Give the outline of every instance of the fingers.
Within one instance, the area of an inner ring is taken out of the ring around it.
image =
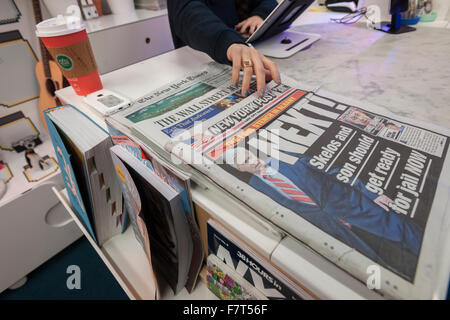
[[[239,31],[241,34],[246,33],[247,29],[251,26],[252,22],[253,21],[247,20],[246,20],[244,24],[241,27]]]
[[[389,205],[389,204],[394,202],[394,201],[385,195],[384,194],[379,197],[379,201],[387,205]]]
[[[387,207],[385,208],[387,212],[388,210],[389,212],[389,207],[393,202],[394,204],[394,201],[388,197],[387,196],[383,196],[385,197],[381,200],[383,200],[383,204]]]
[[[276,65],[274,62],[264,56],[265,55],[260,54],[262,62],[264,66],[264,68],[268,70],[269,71],[272,78],[277,84],[281,84],[281,81],[280,74]]]
[[[249,34],[252,35],[254,33],[258,26],[258,22],[256,21],[254,21],[251,25],[249,30]]]
[[[235,25],[235,28],[239,33],[244,34],[249,34],[249,35],[253,34],[258,27],[263,23],[263,19],[261,17],[257,16],[253,16],[246,19]]]
[[[244,68],[243,69],[243,73],[242,88],[241,93],[244,97],[248,96],[249,92],[250,84],[253,73],[253,67],[247,67],[243,64]],[[242,61],[250,61],[253,65],[251,55],[249,51],[249,50],[244,49],[242,53]]]
[[[248,96],[250,92],[250,85],[253,75],[255,75],[258,95],[260,97],[264,96],[266,89],[266,83],[273,79],[276,83],[280,84],[281,81],[279,72],[275,63],[265,57],[256,50],[245,45],[241,44],[233,44],[227,51],[227,57],[232,63],[232,85],[238,86],[241,68],[243,72],[241,94],[244,97]]]
[[[244,20],[235,25],[235,29],[237,30],[248,20]]]
[[[255,31],[258,27],[258,22],[256,21],[251,21],[247,23],[242,25],[242,27],[237,29],[241,36],[247,38],[255,32]]]
[[[233,86],[237,86],[238,84],[241,66],[242,60],[241,50],[234,50],[232,56],[232,84]]]
[[[383,208],[384,210],[389,211],[387,207],[378,199],[378,198],[373,201],[379,206]]]
[[[256,21],[256,28],[258,28],[263,24],[264,20],[262,18]]]
[[[389,207],[386,205],[389,204],[385,201],[384,200],[382,196],[377,198],[374,201],[375,203],[381,207],[386,211],[389,211]]]
[[[383,198],[387,204],[394,203],[394,201],[392,199],[385,195],[383,195]]]
[[[272,81],[272,77],[270,71],[266,69],[265,70],[265,79],[266,83],[267,83],[271,81]]]
[[[264,66],[260,58],[260,54],[256,50],[252,49],[250,50],[253,64],[253,71],[256,75],[257,89],[258,94],[261,98],[264,94],[266,89],[266,85],[265,78],[266,80],[265,70]]]

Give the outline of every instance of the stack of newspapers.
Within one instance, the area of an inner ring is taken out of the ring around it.
[[[449,130],[392,114],[386,109],[297,83],[283,76],[283,84],[268,83],[265,95],[261,98],[255,93],[256,83],[251,84],[251,94],[246,97],[240,96],[240,88],[230,85],[231,67],[210,63],[198,72],[187,75],[138,99],[130,107],[106,118],[108,125],[120,130],[178,170],[188,172],[194,182],[201,184],[207,181],[217,184],[217,192],[224,190],[223,196],[238,198],[264,218],[353,276],[384,297],[409,299],[420,298],[444,298],[448,284],[450,265],[450,221],[448,201],[450,192],[450,180],[448,156]]]

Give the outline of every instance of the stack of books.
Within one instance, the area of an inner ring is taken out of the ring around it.
[[[84,114],[72,106],[66,105],[45,111],[45,117],[58,162],[61,169],[64,182],[72,205],[85,227],[90,233],[93,239],[101,246],[112,237],[123,231],[126,225],[126,218],[120,186],[115,176],[113,164],[108,150],[114,145],[108,133],[92,121]]]

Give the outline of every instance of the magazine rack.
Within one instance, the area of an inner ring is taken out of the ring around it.
[[[117,235],[109,240],[103,246],[99,247],[77,216],[72,208],[66,189],[59,191],[53,187],[53,191],[86,237],[96,252],[105,264],[129,298],[132,300],[153,299],[153,292],[148,284],[151,278],[150,268],[144,251],[136,239],[131,227],[128,227],[124,233]],[[160,285],[161,300],[176,299],[217,299],[215,295],[212,293],[199,281],[194,291],[190,295],[184,288],[179,294],[175,296],[170,288],[160,279],[157,280]]]

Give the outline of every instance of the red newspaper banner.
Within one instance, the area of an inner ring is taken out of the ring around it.
[[[296,102],[307,93],[303,91],[298,90],[284,100],[279,104],[266,113],[244,129],[209,152],[208,156],[215,160],[219,157],[226,151],[233,148],[241,141],[258,130]]]

